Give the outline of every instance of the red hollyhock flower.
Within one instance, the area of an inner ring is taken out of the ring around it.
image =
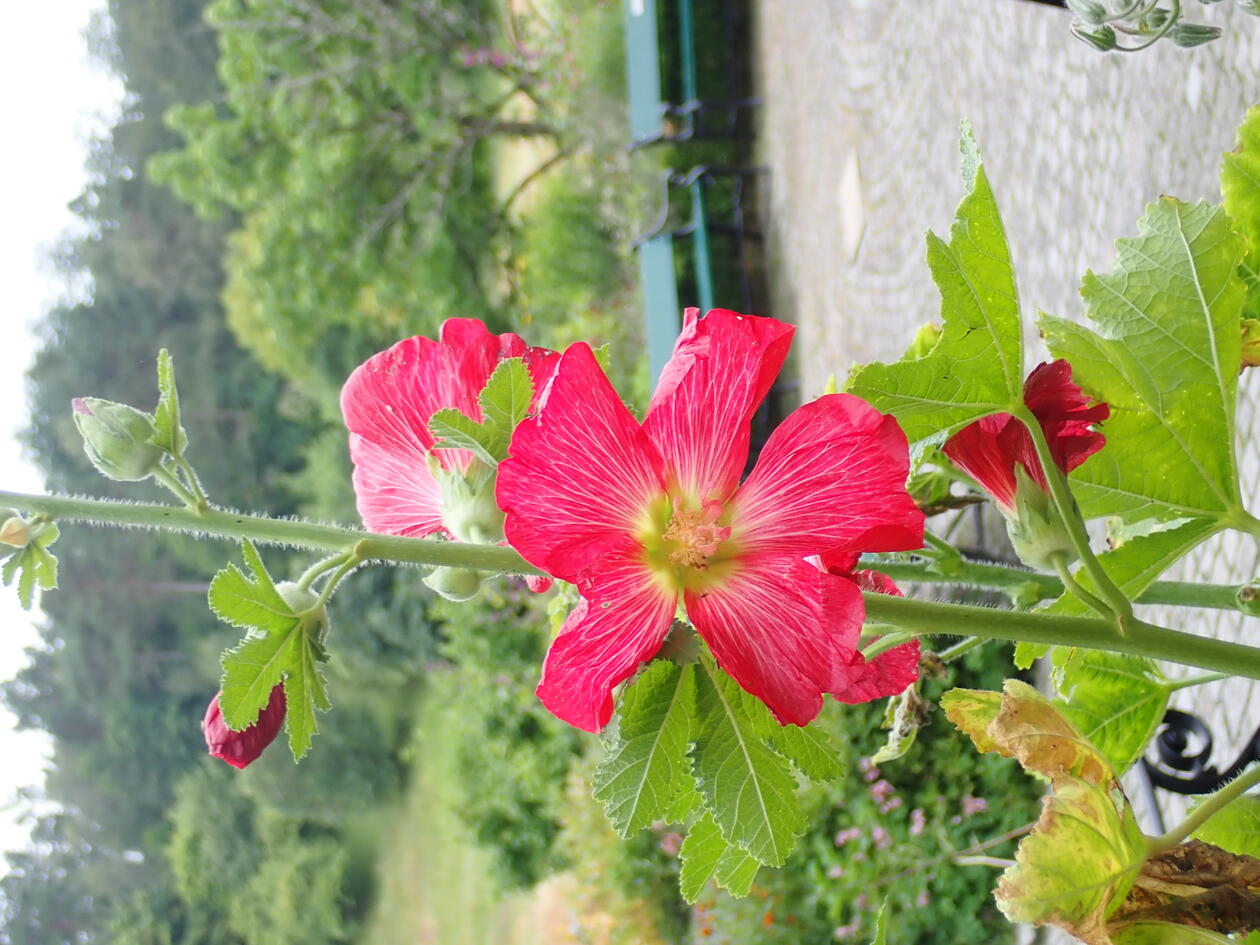
[[[474,459],[468,450],[433,449],[436,439],[427,427],[431,416],[440,409],[455,408],[476,421],[483,420],[478,396],[501,359],[522,357],[532,376],[536,400],[560,356],[549,349],[528,347],[520,337],[511,333],[494,335],[478,320],[456,318],[443,323],[438,341],[418,336],[400,342],[369,359],[352,373],[341,392],[341,407],[350,435],[350,453],[355,466],[353,480],[359,513],[369,531],[418,537],[438,533],[450,534],[442,518],[442,486],[434,471],[466,472]]]
[[[845,693],[855,681],[853,659],[865,611],[855,582],[826,572],[806,561],[813,553],[908,550],[922,546],[923,517],[903,488],[908,470],[908,444],[896,421],[849,394],[830,394],[793,412],[772,434],[747,480],[739,482],[749,450],[750,421],[782,364],[794,329],[775,320],[716,310],[700,321],[692,308],[642,425],[625,408],[584,343],[565,351],[535,416],[520,424],[499,473],[497,493],[509,542],[536,567],[577,585],[582,598],[548,652],[537,695],[554,715],[586,731],[602,729],[612,715],[612,689],[658,651],[682,600],[689,618],[724,670],[771,709],[782,723],[806,724],[819,712],[823,693]]]
[[[868,662],[860,652],[855,650],[849,662],[853,676],[848,688],[832,694],[841,702],[856,704],[899,694],[918,679],[921,654],[919,639],[915,639],[884,652]],[[851,581],[861,590],[903,597],[901,591],[887,575],[873,570],[855,570],[858,558],[855,552],[825,554],[813,559],[818,566],[829,573],[843,577]]]
[[[1045,493],[1049,487],[1030,435],[1022,423],[1009,414],[1002,413],[985,417],[963,428],[946,442],[941,450],[990,494],[1008,517],[1016,516],[1017,463]],[[1090,405],[1088,399],[1072,380],[1070,363],[1062,359],[1038,365],[1027,378],[1024,388],[1024,402],[1041,424],[1056,464],[1065,472],[1073,470],[1105,445],[1105,436],[1090,429],[1090,425],[1108,419],[1110,411],[1106,403]]]
[[[239,769],[243,769],[259,757],[263,751],[278,735],[283,725],[286,712],[286,702],[282,684],[277,684],[272,691],[267,705],[262,709],[256,722],[242,731],[232,731],[224,722],[219,703],[221,692],[213,698],[206,711],[202,724],[203,731],[209,754]]]

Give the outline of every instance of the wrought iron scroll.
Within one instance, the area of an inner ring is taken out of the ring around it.
[[[1209,793],[1234,778],[1254,761],[1260,761],[1260,727],[1252,734],[1234,762],[1223,771],[1209,764],[1214,744],[1212,733],[1207,724],[1195,715],[1175,709],[1168,709],[1153,740],[1156,759],[1143,758],[1143,766],[1152,785],[1174,793],[1192,795]]]

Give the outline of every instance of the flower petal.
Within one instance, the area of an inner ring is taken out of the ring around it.
[[[536,694],[549,711],[565,722],[587,731],[600,731],[609,720],[613,709],[612,690],[658,651],[670,628],[676,608],[676,595],[657,584],[632,549],[617,552],[600,561],[596,580],[582,588],[583,598],[571,613],[548,652]]]
[[[721,666],[747,691],[762,700],[783,724],[805,725],[816,716],[821,707],[823,693],[847,686],[865,612],[859,589],[849,580],[825,573],[801,558],[766,555],[745,557],[739,570],[723,584],[703,593],[686,593],[687,614]]]
[[[899,694],[918,679],[920,659],[920,642],[916,639],[884,652],[871,661],[867,661],[857,652],[850,668],[854,675],[848,686],[837,690],[833,693],[839,701],[849,704],[856,704]]]
[[[352,432],[350,439],[350,454],[355,465],[353,480],[357,508],[365,527],[371,532],[421,537],[442,531],[441,492],[427,465],[427,454],[410,441],[388,448]]]
[[[496,498],[506,515],[505,534],[510,544],[530,563],[563,580],[573,581],[597,559],[641,529],[651,501],[663,495],[661,460],[597,364],[589,346],[581,342],[570,347],[561,358],[535,416],[520,423],[513,437],[508,458],[499,465]]]
[[[940,449],[950,460],[975,480],[998,504],[1007,515],[1014,513],[1016,485],[1015,463],[1022,460],[1030,473],[1044,488],[1046,483],[1030,437],[1019,422],[1012,415],[1003,413],[986,417],[967,425],[947,440]]]
[[[1071,471],[1105,445],[1105,435],[1089,429],[1090,424],[1102,422],[1110,416],[1110,407],[1105,403],[1090,404],[1080,387],[1073,382],[1070,363],[1060,359],[1052,362],[1040,364],[1031,372],[1024,385],[1024,402],[1041,423],[1057,465],[1065,471]]]
[[[883,415],[861,399],[847,394],[830,394],[796,410],[772,433],[751,475],[735,495],[731,536],[746,552],[807,555],[835,550],[888,551],[916,549],[922,546],[923,516],[904,488],[910,465],[906,437],[893,417]]]
[[[787,354],[794,328],[775,319],[741,315],[727,310],[712,310],[702,319],[696,319],[697,309],[688,309],[683,330],[658,385],[643,426],[661,454],[678,490],[694,499],[723,501],[734,491],[747,460],[751,418],[769,390]]]

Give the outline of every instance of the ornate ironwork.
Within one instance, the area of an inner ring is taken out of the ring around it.
[[[1209,764],[1214,744],[1212,733],[1207,724],[1195,715],[1175,709],[1168,709],[1153,740],[1157,760],[1143,758],[1143,767],[1152,785],[1174,793],[1192,795],[1209,793],[1237,776],[1253,761],[1260,761],[1260,727],[1253,733],[1234,762],[1223,771]]]

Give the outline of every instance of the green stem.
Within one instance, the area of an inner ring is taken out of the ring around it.
[[[318,606],[325,606],[342,580],[362,563],[362,559],[351,553],[345,556],[340,566],[325,583],[319,595]]]
[[[1085,524],[1069,488],[1066,476],[1055,461],[1040,423],[1027,407],[1020,405],[1016,416],[1023,422],[1031,437],[1053,499],[1079,559],[1092,579],[1096,589],[1118,620],[1124,630],[1133,619],[1132,604],[1108,576],[1091,549]]]
[[[1078,647],[1133,654],[1253,679],[1260,679],[1260,648],[1199,636],[1148,624],[1135,618],[1122,633],[1114,621],[1091,617],[1071,617],[1041,612],[1002,611],[980,606],[937,603],[870,592],[863,593],[868,619],[896,625],[902,631],[920,634],[945,634]]]
[[[199,478],[191,464],[181,455],[174,457],[176,463],[184,475],[185,480],[196,502],[197,509],[205,509],[209,507],[209,501]]]
[[[1146,41],[1138,45],[1129,47],[1117,46],[1117,51],[1128,52],[1136,52],[1148,48],[1175,28],[1178,23],[1181,13],[1180,9],[1181,5],[1180,0],[1170,0],[1167,19],[1161,27]]]
[[[1070,593],[1095,611],[1105,616],[1111,613],[1111,609],[1103,602],[1079,585],[1071,573],[1069,563],[1066,557],[1061,554],[1053,554],[1052,562],[1062,584]]]
[[[178,477],[165,468],[160,466],[153,470],[154,478],[184,503],[188,509],[198,509],[198,501],[194,496],[180,481]]]
[[[1026,595],[1035,594],[1037,600],[1055,600],[1065,592],[1062,582],[1054,576],[1021,568],[976,561],[964,558],[950,564],[948,574],[942,573],[934,562],[912,562],[869,555],[862,558],[862,566],[875,569],[898,581],[928,584],[966,585],[1001,590],[1013,598],[1024,599]],[[1201,584],[1187,582],[1167,581],[1154,583],[1135,600],[1142,604],[1233,610],[1248,614],[1252,611],[1240,605],[1238,594],[1247,585]]]
[[[868,661],[872,660],[883,653],[914,639],[916,634],[912,632],[898,631],[886,634],[873,642],[862,651],[863,658]]]
[[[304,590],[309,590],[314,581],[321,575],[347,561],[348,553],[343,552],[322,559],[311,565],[301,576],[297,582],[298,587]]]
[[[1229,678],[1232,674],[1221,672],[1215,672],[1168,682],[1166,686],[1168,693]]]
[[[0,506],[48,516],[56,521],[76,521],[111,526],[155,528],[232,541],[249,538],[258,542],[330,552],[352,552],[362,561],[377,559],[406,564],[441,565],[486,571],[536,575],[543,573],[530,565],[509,547],[374,534],[360,530],[287,519],[277,519],[210,508],[202,512],[166,505],[0,492]]]
[[[1260,782],[1260,764],[1239,776],[1216,792],[1200,802],[1184,821],[1163,835],[1155,838],[1148,838],[1148,856],[1152,856],[1177,846],[1198,829],[1211,817],[1232,801]]]
[[[941,651],[937,655],[940,660],[946,663],[954,661],[967,653],[984,645],[989,641],[982,637],[969,637]]]

